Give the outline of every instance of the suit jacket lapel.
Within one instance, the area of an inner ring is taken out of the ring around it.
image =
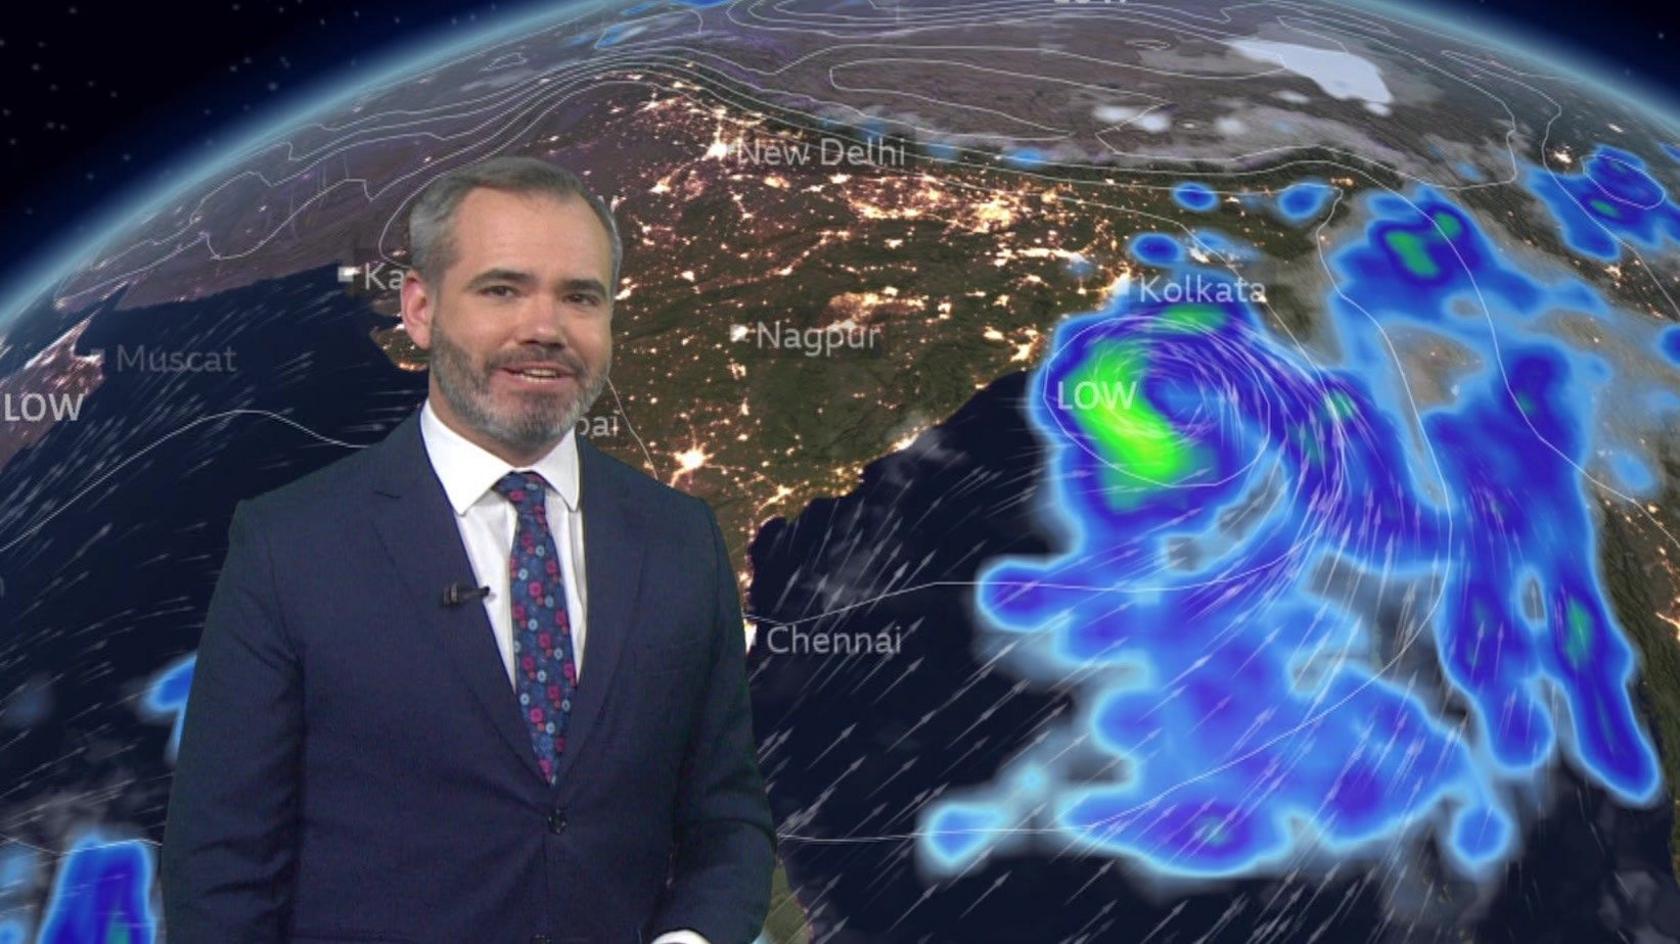
[[[371,450],[373,490],[385,498],[372,507],[373,521],[418,617],[417,633],[439,647],[474,695],[489,722],[533,776],[543,779],[514,690],[508,681],[484,606],[477,599],[449,608],[441,604],[443,589],[452,582],[472,580],[474,574],[445,492],[430,464],[419,430],[419,414],[416,410]],[[575,760],[598,724],[633,621],[646,529],[639,509],[625,496],[617,468],[593,446],[579,436],[580,503],[583,510],[585,572],[588,586],[586,651],[555,786],[564,787]]]
[[[635,623],[643,552],[648,536],[641,510],[626,496],[620,470],[584,437],[578,436],[580,503],[583,514],[585,572],[587,587],[587,629],[584,661],[568,724],[568,731],[557,774],[557,787],[562,787],[592,733],[598,726],[629,636]]]
[[[475,575],[454,519],[454,512],[424,450],[417,411],[399,424],[377,448],[373,490],[388,500],[378,500],[373,509],[374,524],[402,582],[402,587],[418,618],[416,633],[439,647],[467,685],[494,728],[535,777],[542,776],[515,693],[507,677],[483,603],[476,598],[448,608],[442,605],[443,588],[456,581],[472,582]]]

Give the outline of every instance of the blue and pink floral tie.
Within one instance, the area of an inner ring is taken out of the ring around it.
[[[525,716],[538,762],[550,785],[554,783],[576,685],[576,675],[564,585],[556,545],[546,518],[545,480],[535,471],[510,471],[493,488],[512,503],[518,514],[510,562],[510,600],[513,634],[512,644],[516,688],[521,709]]]

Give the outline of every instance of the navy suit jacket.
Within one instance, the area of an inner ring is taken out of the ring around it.
[[[165,930],[170,944],[258,942],[646,942],[665,930],[692,927],[715,944],[746,944],[759,933],[768,908],[776,838],[752,734],[739,595],[719,527],[708,505],[625,466],[578,437],[589,613],[587,648],[555,786],[544,781],[481,600],[444,607],[444,587],[475,578],[446,497],[424,451],[416,411],[379,443],[234,509],[225,564],[212,595],[185,714],[160,861]]]

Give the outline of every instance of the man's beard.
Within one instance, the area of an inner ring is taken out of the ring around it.
[[[525,349],[490,359],[483,370],[478,369],[467,351],[451,342],[433,323],[430,368],[448,405],[460,419],[493,440],[527,452],[558,441],[593,405],[606,386],[610,364],[610,352],[598,373],[589,374],[583,361],[569,350],[550,350],[539,353]],[[573,394],[516,396],[518,404],[508,411],[499,409],[491,389],[492,375],[503,367],[532,361],[550,362],[571,373],[578,390]]]

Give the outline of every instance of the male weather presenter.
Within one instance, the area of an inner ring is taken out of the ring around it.
[[[160,861],[166,936],[170,944],[295,941],[604,944],[748,944],[768,912],[775,839],[751,730],[739,596],[718,523],[708,506],[606,456],[573,430],[608,381],[612,311],[622,249],[611,211],[572,174],[541,159],[502,157],[445,173],[423,189],[410,213],[411,266],[401,288],[405,330],[431,356],[427,401],[379,443],[234,509],[227,560],[212,596],[186,709]]]

